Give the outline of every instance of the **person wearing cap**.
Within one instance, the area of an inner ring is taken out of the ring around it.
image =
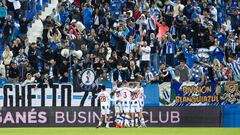
[[[198,61],[196,61],[198,60],[194,61],[194,64],[190,72],[191,76],[190,81],[194,81],[195,83],[200,85],[203,84],[204,80],[203,72],[203,68],[200,66]]]

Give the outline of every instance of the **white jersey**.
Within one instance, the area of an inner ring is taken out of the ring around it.
[[[132,88],[133,94],[132,92],[131,99],[132,102],[139,101],[140,96],[139,98],[140,94],[140,90],[137,88]]]
[[[131,96],[132,90],[131,89],[127,87],[123,87],[120,92],[121,97],[121,101],[124,102],[130,102],[131,100]]]
[[[105,91],[101,91],[98,95],[97,99],[100,99],[100,102],[101,106],[110,106],[110,100],[111,102],[110,94],[109,93]]]
[[[120,90],[121,92],[122,88],[117,88],[115,89],[114,98],[115,104],[121,100],[121,95]]]

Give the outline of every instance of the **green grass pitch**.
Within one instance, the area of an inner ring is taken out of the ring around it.
[[[110,129],[102,128],[97,129],[95,128],[1,128],[0,131],[0,135],[239,135],[240,133],[240,128],[188,128],[130,128],[123,129],[109,128]]]

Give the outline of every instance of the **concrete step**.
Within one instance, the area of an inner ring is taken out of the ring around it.
[[[36,20],[35,21],[32,25],[32,26],[28,31],[27,35],[29,40],[29,42],[36,42],[36,38],[38,37],[42,37],[43,25],[40,19]],[[45,16],[48,16],[50,13],[51,15],[52,9],[57,7],[58,0],[52,0],[50,5],[49,3],[47,7],[45,7],[44,13],[43,11],[41,15],[38,16],[43,20],[47,17]]]

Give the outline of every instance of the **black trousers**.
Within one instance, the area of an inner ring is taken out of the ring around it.
[[[174,67],[174,54],[166,54],[166,64],[170,66]]]
[[[145,76],[146,68],[149,67],[149,61],[141,61],[140,66],[142,76]]]

